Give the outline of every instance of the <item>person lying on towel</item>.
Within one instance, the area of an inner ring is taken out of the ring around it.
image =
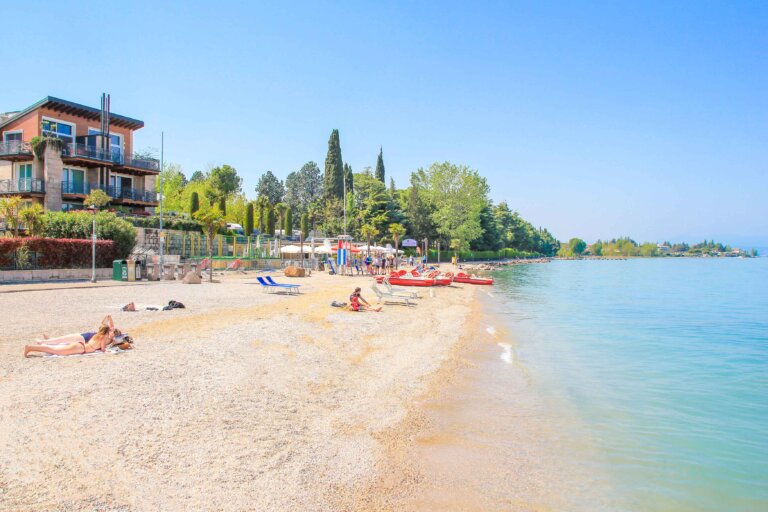
[[[54,338],[46,338],[34,345],[26,345],[24,348],[24,356],[27,357],[30,352],[41,352],[56,355],[70,355],[91,353],[97,350],[106,351],[106,349],[114,340],[115,336],[120,334],[119,330],[115,329],[111,315],[107,315],[95,332],[76,333]]]
[[[374,308],[361,296],[361,288],[358,286],[350,296],[350,310],[357,312],[369,311],[373,311],[380,312],[382,307]]]

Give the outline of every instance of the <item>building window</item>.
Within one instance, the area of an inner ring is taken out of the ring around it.
[[[88,193],[86,190],[84,178],[85,174],[83,170],[67,168],[63,168],[63,184],[64,182],[63,190],[65,193],[76,194],[84,194]]]
[[[122,136],[117,134],[110,133],[109,137],[110,145],[110,150],[112,155],[122,155]],[[99,129],[89,128],[88,130],[89,138],[89,144],[95,145],[96,141],[96,137],[89,137],[95,135],[100,135],[101,133]]]
[[[43,118],[42,123],[42,132],[44,136],[56,137],[67,143],[74,143],[74,129],[73,125],[55,120]]]
[[[81,210],[85,208],[83,204],[77,203],[73,203],[63,202],[61,208],[62,211]]]
[[[18,167],[18,177],[20,182],[27,180],[32,180],[32,164],[20,164]]]
[[[19,130],[20,131],[10,131],[4,132],[3,136],[3,140],[6,141],[22,141],[23,135],[23,131]]]

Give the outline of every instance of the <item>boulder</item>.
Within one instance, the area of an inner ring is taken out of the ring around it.
[[[287,277],[305,277],[305,269],[299,267],[293,266],[289,266],[285,268],[284,275]]]
[[[194,272],[193,271],[189,271],[184,277],[182,281],[185,284],[201,284],[202,281],[200,276],[198,275]]]

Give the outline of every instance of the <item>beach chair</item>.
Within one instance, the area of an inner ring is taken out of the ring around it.
[[[297,285],[285,285],[276,283],[272,284],[266,281],[264,277],[257,277],[257,281],[262,287],[265,292],[269,293],[274,292],[278,292],[282,291],[288,293],[298,293]]]
[[[245,274],[245,270],[242,267],[242,263],[241,259],[238,258],[233,261],[226,269],[226,271],[234,271]]]
[[[264,280],[266,280],[268,284],[275,286],[282,287],[288,289],[297,293],[300,293],[300,285],[296,284],[281,284],[274,281],[271,276],[265,276]]]
[[[408,306],[411,306],[410,298],[405,296],[397,295],[390,293],[385,293],[374,283],[371,287],[374,292],[378,298],[379,303],[390,303],[394,302],[399,303],[403,303]]]
[[[389,278],[385,278],[381,281],[387,292],[396,295],[403,296],[415,299],[421,298],[418,291],[412,291],[404,289],[399,287],[397,288],[393,287],[389,281]]]

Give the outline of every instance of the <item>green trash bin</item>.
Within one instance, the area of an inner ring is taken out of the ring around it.
[[[113,275],[112,279],[116,281],[128,281],[128,269],[126,260],[113,260]]]

